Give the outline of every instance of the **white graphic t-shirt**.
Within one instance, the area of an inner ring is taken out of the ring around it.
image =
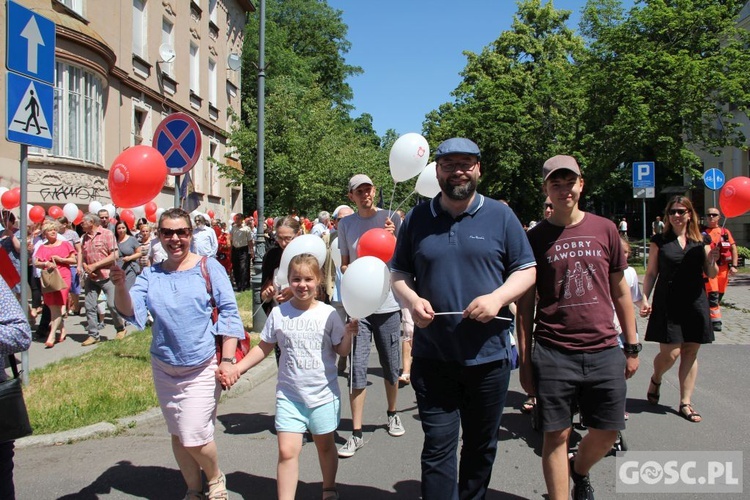
[[[333,307],[318,301],[317,306],[309,310],[304,311],[294,308],[290,302],[285,302],[272,310],[261,333],[261,340],[270,343],[278,343],[281,351],[279,366],[277,389],[277,397],[304,404],[310,409],[330,402],[341,396],[338,385],[335,346],[342,342],[344,331],[344,325]]]

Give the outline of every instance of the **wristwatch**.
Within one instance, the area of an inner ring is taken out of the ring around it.
[[[237,361],[236,357],[230,357],[232,358],[226,357],[222,357],[221,360],[222,364],[223,362],[227,362],[233,364],[233,365],[237,363]]]
[[[728,266],[729,268],[733,268],[735,269],[738,267],[734,264],[729,264]]]
[[[625,343],[623,345],[623,350],[625,354],[635,354],[637,355],[642,349],[642,343],[631,344]]]

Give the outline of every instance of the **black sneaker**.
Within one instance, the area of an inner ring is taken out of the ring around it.
[[[722,322],[720,321],[714,321],[716,322],[712,322],[712,327],[714,332],[721,332],[722,330]]]
[[[588,476],[584,476],[578,483],[574,481],[574,485],[572,495],[573,500],[594,500],[594,491],[590,483]]]
[[[594,491],[590,483],[589,475],[582,476],[574,471],[574,466],[575,456],[569,457],[569,463],[570,475],[573,480],[574,486],[573,485],[572,498],[574,500],[594,500]]]

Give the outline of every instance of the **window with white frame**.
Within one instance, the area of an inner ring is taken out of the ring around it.
[[[161,41],[162,45],[168,45],[174,49],[174,25],[168,19],[163,19],[162,24],[162,30]],[[173,76],[173,63],[161,62],[160,67],[162,72],[170,76]]]
[[[49,153],[55,156],[70,158],[101,165],[103,164],[104,131],[102,81],[92,73],[64,62],[56,62],[54,109],[54,129],[53,146]],[[31,148],[31,152],[41,152],[40,148]]]
[[[132,32],[133,45],[132,49],[133,53],[145,60],[147,59],[147,27],[146,4],[146,0],[133,0],[133,34]]]
[[[208,96],[209,104],[215,107],[218,107],[217,98],[217,65],[215,60],[209,59],[208,68]]]
[[[57,0],[68,8],[83,17],[83,0]]]
[[[139,144],[151,145],[152,128],[151,125],[151,114],[152,108],[144,102],[133,99],[132,139],[132,145],[141,145]]]
[[[200,76],[199,53],[199,46],[191,42],[190,47],[190,89],[195,95],[200,95]]]

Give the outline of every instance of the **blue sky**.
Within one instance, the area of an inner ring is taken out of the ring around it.
[[[395,129],[399,135],[409,132],[421,132],[425,115],[445,102],[452,100],[451,93],[461,81],[460,74],[466,63],[465,50],[478,53],[498,37],[502,31],[509,29],[517,6],[514,0],[382,0],[375,2],[360,0],[327,0],[330,7],[343,11],[343,20],[349,27],[347,38],[352,44],[351,50],[345,57],[348,64],[362,67],[365,73],[348,79],[355,95],[352,103],[356,108],[352,115],[357,116],[365,112],[372,115],[375,129],[382,136],[389,127]],[[559,9],[572,10],[569,26],[577,29],[584,0],[554,0],[554,6]],[[631,6],[634,0],[622,0],[624,5]]]

